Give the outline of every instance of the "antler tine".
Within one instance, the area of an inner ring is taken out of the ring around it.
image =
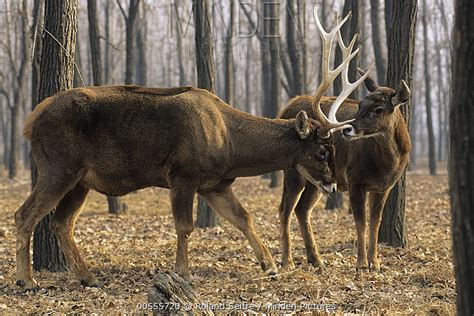
[[[343,88],[341,92],[333,103],[330,110],[329,117],[329,121],[336,123],[345,124],[354,121],[354,118],[343,122],[337,122],[336,115],[337,111],[342,104],[349,95],[361,84],[362,84],[369,74],[373,69],[375,64],[372,63],[366,73],[353,83],[349,83],[348,72],[346,69],[342,74],[342,84]],[[341,127],[337,129],[342,129],[346,127]]]
[[[330,58],[334,36],[349,18],[351,15],[350,11],[343,20],[337,23],[336,27],[331,32],[326,32],[321,24],[318,14],[317,8],[315,6],[313,13],[319,33],[321,37],[323,46],[322,61],[322,80],[315,93],[313,104],[313,109],[318,120],[325,125],[330,124],[331,122],[322,111],[320,105],[321,98],[334,80],[341,72],[346,61],[334,70],[331,70],[330,65]],[[350,60],[356,55],[352,54]]]

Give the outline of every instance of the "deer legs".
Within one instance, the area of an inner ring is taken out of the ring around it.
[[[294,269],[295,266],[293,260],[291,250],[290,226],[291,222],[291,215],[294,209],[304,187],[306,180],[297,171],[292,170],[288,171],[285,171],[283,194],[279,210],[280,230],[280,234],[282,254],[282,268]]]
[[[86,199],[89,189],[81,184],[77,184],[70,192],[65,195],[58,205],[51,221],[51,226],[58,240],[61,250],[65,256],[68,263],[71,269],[82,284],[87,286],[94,287],[100,286],[94,275],[89,271],[86,264],[81,257],[74,239],[74,228],[76,220],[82,209]]]
[[[280,207],[280,225],[282,252],[282,267],[294,268],[292,256],[289,228],[291,220],[291,213],[294,208],[298,220],[300,229],[304,242],[307,255],[308,264],[309,263],[316,267],[323,266],[323,261],[319,252],[310,221],[312,209],[322,195],[316,187],[309,183],[304,186],[306,181],[296,172],[288,171],[285,175],[285,183],[282,201]],[[304,187],[304,190],[300,197],[300,192]]]
[[[228,220],[246,236],[258,259],[262,268],[266,274],[272,275],[277,273],[277,269],[273,259],[267,247],[262,242],[257,234],[253,225],[253,220],[251,216],[242,206],[234,195],[231,187],[228,187],[221,191],[216,191],[205,193],[204,195],[212,209]]]
[[[317,188],[313,185],[308,183],[305,188],[297,205],[295,211],[299,224],[300,229],[304,242],[307,255],[307,259],[308,263],[316,267],[322,267],[324,264],[321,256],[319,252],[316,239],[310,221],[312,210],[322,195]]]
[[[369,192],[369,206],[371,211],[370,218],[369,241],[368,256],[369,268],[376,271],[380,271],[380,261],[378,258],[378,253],[377,249],[378,237],[379,230],[383,212],[384,206],[390,190],[381,193],[377,192]]]
[[[359,270],[368,268],[367,252],[366,247],[366,215],[365,208],[366,192],[356,188],[351,188],[349,192],[351,206],[353,214],[355,220],[355,224],[357,233],[357,257],[356,270]]]
[[[25,202],[15,213],[15,222],[17,230],[16,253],[17,285],[21,286],[26,289],[33,289],[37,287],[37,282],[32,278],[32,273],[30,255],[30,243],[31,235],[38,222],[56,206],[67,192],[71,190],[73,186],[77,183],[77,179],[72,179],[68,176],[61,179],[48,180],[40,177],[31,194]]]
[[[195,188],[188,183],[181,183],[177,185],[174,182],[174,185],[172,184],[170,192],[173,216],[174,218],[177,235],[177,247],[175,269],[177,273],[187,280],[190,280],[190,275],[188,261],[188,240],[190,235],[194,229],[193,218],[193,202],[196,190]]]

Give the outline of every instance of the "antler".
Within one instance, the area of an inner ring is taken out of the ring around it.
[[[348,70],[350,61],[357,55],[360,49],[351,52],[357,39],[357,35],[355,35],[348,46],[345,46],[341,36],[340,29],[351,16],[351,12],[341,21],[337,23],[336,27],[331,32],[326,32],[322,26],[315,6],[313,13],[322,41],[323,46],[322,61],[322,80],[315,93],[313,104],[313,110],[317,119],[322,123],[323,129],[326,133],[323,133],[322,137],[329,137],[334,131],[346,128],[351,126],[347,124],[353,120],[338,122],[336,118],[336,113],[338,109],[343,102],[356,88],[364,80],[366,76],[362,77],[354,83],[350,83],[348,79]],[[336,99],[331,107],[328,119],[321,109],[320,103],[323,95],[335,79],[342,71],[342,79],[343,89],[341,93]],[[331,70],[330,65],[330,59],[334,37],[338,33],[338,42],[343,54],[343,62],[335,69]]]

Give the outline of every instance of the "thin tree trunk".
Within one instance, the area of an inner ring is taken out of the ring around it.
[[[234,8],[235,6],[234,1],[230,1],[229,20],[226,40],[225,53],[225,72],[224,77],[225,83],[224,96],[224,100],[230,105],[234,106],[235,100],[235,83],[234,79],[235,75],[234,59],[233,50],[233,40],[234,18]]]
[[[16,177],[18,172],[18,161],[20,153],[20,144],[19,121],[20,107],[22,106],[24,99],[25,78],[30,62],[29,58],[30,50],[30,36],[28,26],[28,15],[27,11],[28,5],[27,0],[22,0],[20,15],[21,15],[21,30],[20,65],[18,70],[14,72],[14,79],[15,81],[13,90],[13,106],[11,109],[10,152],[9,169],[9,179],[12,179]]]
[[[398,0],[393,2],[391,10],[393,23],[390,28],[388,54],[387,85],[391,87],[397,87],[401,80],[404,79],[410,88],[412,85],[413,71],[413,63],[415,43],[417,8],[417,0]],[[388,197],[384,208],[381,226],[379,233],[379,242],[388,244],[395,247],[405,247],[407,242],[405,227],[405,217],[406,183],[405,179],[406,171],[404,171],[399,180],[392,189]],[[411,99],[404,105],[402,105],[400,109],[408,127],[410,123],[410,107],[412,103]]]
[[[147,86],[147,58],[146,54],[147,46],[147,29],[146,8],[144,7],[145,3],[141,1],[141,5],[139,7],[139,17],[137,25],[137,33],[136,40],[137,54],[136,71],[137,75],[136,82],[138,85]]]
[[[50,35],[44,33],[40,69],[41,74],[38,95],[38,101],[42,100],[56,93],[73,87],[74,60],[77,25],[77,0],[66,0],[60,1],[46,0],[45,13],[45,28],[61,43],[60,47]],[[33,268],[38,271],[45,269],[52,271],[62,271],[66,269],[67,265],[65,258],[59,248],[55,237],[51,230],[49,225],[53,211],[36,226],[33,239]]]
[[[198,87],[214,92],[215,88],[214,82],[215,78],[215,74],[214,57],[211,30],[209,8],[208,0],[196,0],[193,4],[193,9],[195,25],[196,62],[198,78]],[[207,204],[204,198],[200,196],[198,198],[198,206],[196,226],[199,227],[213,227],[218,225],[218,219],[215,213]]]
[[[105,25],[104,29],[105,33],[105,42],[104,65],[104,81],[106,84],[110,83],[111,79],[112,52],[110,47],[111,43],[111,28],[110,24],[111,16],[110,18],[111,10],[110,11],[111,4],[111,0],[106,0],[105,7]]]
[[[176,21],[175,26],[176,26],[177,46],[177,56],[179,67],[179,86],[185,86],[187,82],[186,79],[186,74],[184,64],[183,52],[182,35],[180,28],[179,9],[178,11],[179,5],[179,4],[178,0],[175,0],[174,6],[176,15],[175,17]]]
[[[385,22],[386,46],[388,50],[390,46],[389,43],[389,38],[390,30],[392,25],[393,7],[393,1],[395,0],[385,0],[384,14]]]
[[[373,46],[376,63],[377,77],[379,84],[383,85],[386,77],[386,52],[384,48],[386,47],[383,42],[380,28],[381,26],[381,22],[379,18],[380,11],[379,2],[381,0],[370,0],[371,5],[371,9],[370,13],[371,17],[372,39]]]
[[[429,154],[429,169],[430,175],[436,175],[436,157],[435,142],[436,144],[434,133],[432,113],[432,108],[433,106],[431,96],[431,74],[429,49],[428,40],[428,19],[427,15],[428,15],[426,4],[426,0],[423,0],[423,13],[422,17],[423,31],[423,43],[424,69],[425,91],[425,98],[426,114],[428,134]]]
[[[134,81],[134,63],[135,49],[136,39],[135,41],[136,33],[136,23],[138,11],[140,0],[130,0],[128,14],[123,9],[119,0],[117,0],[125,20],[126,28],[126,58],[125,65],[126,69],[125,74],[125,84],[132,84]]]
[[[291,81],[293,82],[288,82],[290,87],[290,98],[299,95],[303,94],[303,63],[301,51],[301,42],[298,38],[302,37],[299,31],[300,25],[299,20],[300,18],[298,14],[297,0],[288,0],[287,3],[286,18],[287,48],[291,67],[292,75],[287,81]]]
[[[473,182],[474,176],[474,157],[472,153],[474,138],[474,127],[472,123],[474,110],[473,102],[474,98],[474,25],[471,20],[474,15],[474,2],[470,0],[458,0],[455,5],[455,16],[453,38],[453,63],[452,68],[453,80],[450,113],[450,150],[449,169],[451,204],[453,244],[453,255],[456,279],[457,305],[457,311],[460,316],[474,315],[474,186]]]

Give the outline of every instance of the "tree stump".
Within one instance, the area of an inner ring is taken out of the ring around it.
[[[191,315],[196,314],[201,315],[214,315],[212,311],[196,308],[197,304],[201,304],[191,285],[176,273],[172,272],[158,272],[153,280],[153,284],[148,293],[148,305],[153,311],[153,315],[173,314],[174,315]]]

